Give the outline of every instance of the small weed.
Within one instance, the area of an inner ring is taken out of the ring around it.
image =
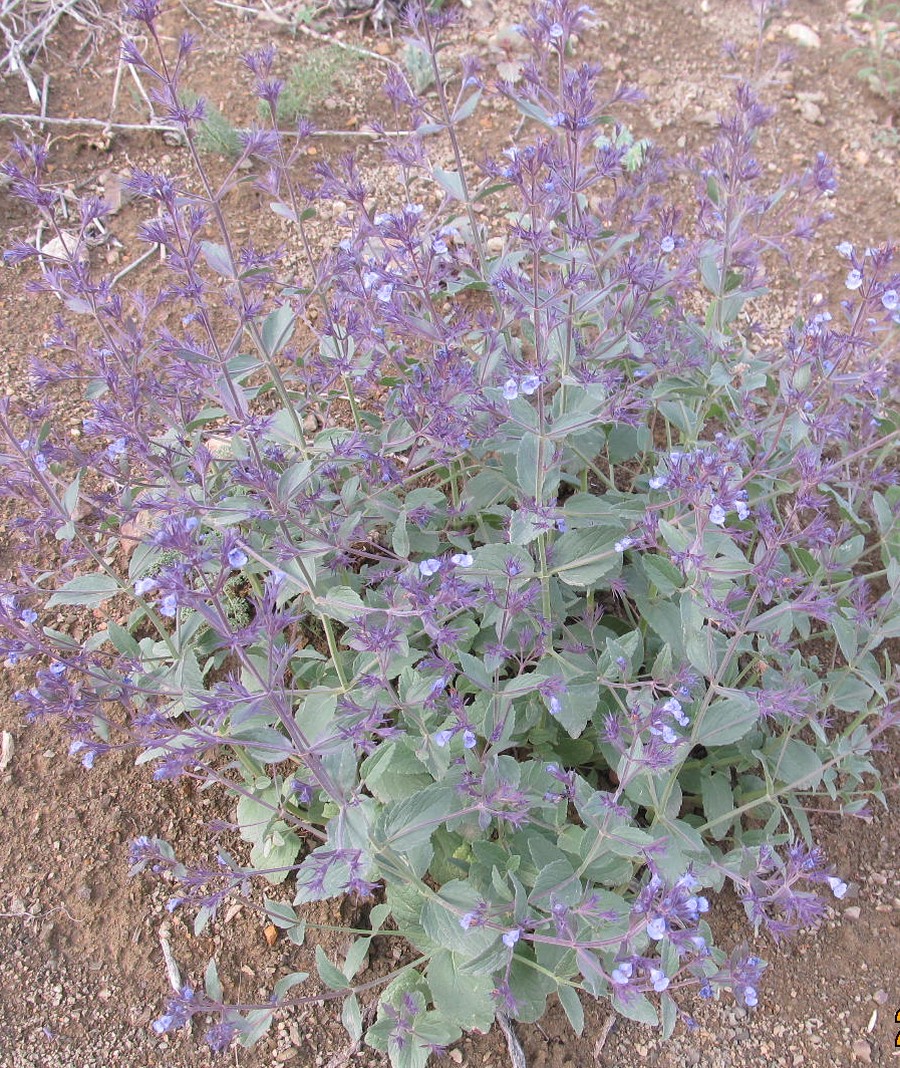
[[[863,56],[867,64],[859,69],[858,76],[865,81],[873,92],[882,97],[894,108],[900,100],[900,3],[874,1],[866,3],[862,10],[851,14],[853,18],[866,24],[869,42],[852,50],[850,54]]]
[[[309,54],[304,61],[293,66],[278,101],[277,116],[279,122],[294,122],[299,116],[308,114],[338,87],[342,78],[346,77],[352,64],[351,56],[336,46],[327,46]]]

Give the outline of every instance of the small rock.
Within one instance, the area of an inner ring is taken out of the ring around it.
[[[458,1065],[462,1064],[463,1060],[463,1055],[461,1050],[457,1049],[449,1050],[448,1056],[451,1061]]]
[[[699,1048],[695,1047],[688,1047],[683,1054],[683,1062],[686,1068],[695,1068],[700,1063],[701,1057],[701,1052]]]
[[[502,252],[504,247],[504,239],[500,237],[490,237],[487,242],[487,251],[492,254],[498,254]]]
[[[852,1046],[852,1051],[855,1058],[865,1064],[870,1064],[872,1059],[872,1052],[871,1045],[864,1039],[860,1038],[853,1041]]]
[[[810,124],[817,125],[824,125],[824,118],[820,107],[814,102],[810,100],[803,100],[799,102],[798,110],[802,120]]]
[[[5,771],[9,766],[13,758],[15,746],[13,737],[8,731],[4,730],[0,733],[0,772]]]
[[[889,995],[887,991],[883,989],[880,989],[873,995],[873,999],[877,1004],[882,1005],[886,1004],[889,999]]]
[[[854,922],[860,918],[861,910],[859,906],[849,906],[843,910],[843,917]]]
[[[817,49],[821,47],[821,41],[818,33],[810,27],[802,23],[796,22],[787,25],[784,30],[784,34],[792,40],[803,47],[813,49]]]

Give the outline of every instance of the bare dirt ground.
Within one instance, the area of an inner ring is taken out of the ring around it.
[[[159,1038],[148,1024],[162,1010],[168,990],[159,938],[162,923],[186,978],[198,979],[209,956],[216,955],[228,995],[245,1000],[265,997],[277,972],[310,968],[311,950],[266,939],[262,923],[250,906],[223,914],[200,939],[165,909],[166,887],[127,874],[127,844],[138,833],[173,839],[188,856],[206,856],[202,820],[228,812],[182,784],[154,784],[122,754],[87,772],[67,756],[67,740],[53,724],[24,724],[10,695],[28,680],[10,671],[0,676],[0,724],[16,741],[12,760],[0,777],[0,1068],[199,1068],[216,1062],[193,1033]],[[832,863],[853,888],[819,931],[777,948],[761,937],[756,951],[771,961],[757,1010],[750,1013],[725,1002],[686,1004],[696,1026],[682,1023],[666,1046],[647,1028],[611,1020],[604,1004],[595,1005],[582,1038],[573,1037],[558,1006],[538,1025],[519,1028],[529,1068],[732,1066],[767,1064],[797,1068],[892,1063],[900,998],[900,833],[896,816],[878,811],[870,822],[839,823],[835,815],[821,811],[812,824]],[[826,150],[839,164],[841,187],[819,265],[834,278],[841,267],[831,248],[841,240],[874,245],[900,233],[900,138],[889,106],[858,79],[856,0],[796,0],[773,21],[764,40],[764,66],[784,47],[794,47],[795,58],[764,95],[781,109],[760,143],[760,156],[774,176]],[[594,0],[599,23],[581,44],[582,55],[605,64],[610,85],[623,78],[647,90],[647,104],[626,116],[636,132],[677,151],[708,143],[717,111],[725,107],[736,75],[752,66],[756,31],[747,0]],[[193,29],[205,43],[189,81],[239,123],[249,117],[236,56],[275,37],[284,68],[307,60],[323,42],[209,0],[170,3],[163,23],[167,35]],[[119,130],[108,142],[97,130],[52,126],[55,179],[78,193],[113,192],[133,164],[189,169],[184,152],[155,133]],[[246,1068],[285,1064],[316,1068],[383,1064],[378,1054],[349,1047],[336,1010],[327,1006],[288,1015],[255,1050],[236,1050],[218,1061]],[[56,56],[47,57],[50,116],[108,118],[118,45],[111,36],[88,53],[78,24],[63,21],[55,37]],[[319,127],[347,132],[315,142],[319,159],[359,146],[367,178],[378,188],[377,153],[358,134],[383,74],[376,59],[350,56],[333,85],[316,103],[313,117]],[[9,393],[28,391],[27,362],[48,328],[53,307],[24,293],[19,271],[0,271],[0,388]],[[473,0],[454,32],[456,43],[482,56],[488,79],[517,56],[504,29],[526,16],[524,2]],[[508,146],[517,118],[502,106],[488,104],[472,118],[467,150],[473,161]],[[108,220],[110,239],[94,253],[119,270],[140,255],[132,207],[126,204]],[[447,1055],[454,1064],[499,1068],[509,1060],[501,1034],[465,1039]],[[399,60],[403,42],[334,20],[323,32]],[[284,238],[249,186],[235,203],[260,245]],[[725,900],[717,904],[719,939],[728,946],[752,939],[738,904]],[[4,245],[34,232],[23,210],[0,191]],[[20,80],[0,81],[0,113],[34,112]],[[122,122],[146,122],[148,113],[125,77],[114,116]],[[900,746],[897,741],[879,758],[893,803],[900,787]],[[794,308],[774,295],[770,312],[787,320]],[[812,281],[811,291],[837,295],[827,275]],[[15,565],[9,546],[0,544],[0,569]],[[340,910],[321,910],[315,920],[341,923]],[[135,277],[149,284],[159,267],[148,263]],[[325,218],[317,231],[323,245],[335,239]],[[325,948],[336,949],[335,934],[322,933]],[[736,46],[733,60],[722,53],[727,39]]]

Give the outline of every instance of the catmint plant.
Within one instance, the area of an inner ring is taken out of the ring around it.
[[[881,796],[873,755],[899,711],[889,640],[900,636],[900,527],[894,446],[899,432],[885,397],[900,319],[895,252],[844,241],[830,256],[840,274],[835,304],[801,311],[780,337],[752,313],[783,261],[804,263],[837,187],[826,156],[773,187],[756,157],[757,133],[773,116],[749,84],[740,86],[710,145],[693,162],[673,161],[608,117],[637,94],[572,56],[572,40],[589,29],[590,11],[567,0],[543,2],[519,31],[534,50],[518,84],[484,84],[474,61],[455,72],[442,55],[448,12],[411,13],[410,45],[432,65],[436,95],[420,98],[397,68],[384,86],[395,132],[384,153],[396,177],[394,198],[374,207],[364,173],[350,155],[304,170],[308,123],[282,134],[275,49],[248,54],[244,64],[270,124],[243,131],[233,169],[215,181],[196,143],[205,105],[180,91],[193,40],[183,35],[173,55],[157,33],[155,0],[132,5],[151,52],[124,45],[168,121],[182,127],[195,178],[136,169],[129,187],[148,207],[140,238],[167,252],[158,290],[134,290],[94,270],[82,238],[55,257],[20,242],[6,260],[38,262],[26,285],[60,307],[46,357],[34,364],[37,403],[2,402],[4,494],[13,501],[22,565],[0,600],[5,657],[34,665],[34,685],[17,695],[26,716],[60,715],[84,766],[126,747],[160,779],[191,778],[231,797],[242,842],[197,871],[178,859],[178,845],[147,835],[132,844],[131,870],[164,873],[173,889],[169,908],[191,910],[199,933],[229,898],[262,889],[261,909],[296,944],[315,935],[305,905],[349,894],[373,904],[344,961],[316,952],[317,971],[354,1041],[363,1035],[362,1002],[379,998],[364,1040],[400,1066],[420,1066],[466,1031],[489,1029],[497,1013],[534,1022],[556,998],[579,1033],[593,998],[669,1034],[697,996],[757,1005],[764,963],[745,946],[717,947],[707,920],[727,883],[743,903],[750,926],[782,937],[814,923],[852,886],[853,873],[833,871],[813,841],[809,816],[821,799],[858,818]],[[153,1025],[161,1033],[212,1015],[211,1046],[256,1042],[279,1011],[323,998],[299,971],[283,976],[263,1005],[226,1005],[213,961],[201,986],[185,985]],[[304,263],[292,274],[285,251],[238,243],[229,220],[229,197],[248,164]],[[521,139],[478,169],[465,167],[460,128],[486,93],[512,100],[527,121]],[[51,230],[59,225],[43,147],[18,143],[5,175]],[[55,625],[56,611],[100,608],[103,620],[80,642]],[[362,963],[391,937],[412,947],[401,964],[366,977]],[[85,401],[81,436],[68,437],[52,413],[78,389]],[[317,215],[341,200],[331,252],[316,254]],[[81,233],[106,209],[90,197],[80,204]]]

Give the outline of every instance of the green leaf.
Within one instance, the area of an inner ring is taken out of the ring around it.
[[[581,587],[593,586],[602,579],[618,573],[621,568],[622,556],[614,547],[617,537],[615,531],[608,528],[587,528],[563,534],[557,541],[554,557],[554,571],[563,582],[570,586]]]
[[[663,597],[669,597],[682,587],[684,581],[684,577],[678,568],[663,556],[645,553],[639,556],[640,563],[649,582],[653,584]]]
[[[462,180],[460,174],[455,171],[449,171],[439,167],[433,167],[433,176],[438,183],[450,196],[454,200],[465,201],[465,194]]]
[[[519,444],[516,456],[516,468],[517,484],[525,495],[530,498],[540,498],[543,481],[543,473],[538,470],[540,461],[541,449],[541,440],[539,436],[526,431]]]
[[[316,969],[323,983],[331,989],[338,991],[347,989],[351,985],[345,976],[328,958],[321,946],[317,945],[315,951]]]
[[[363,1032],[362,1017],[357,995],[351,995],[345,999],[342,1009],[341,1019],[352,1043],[357,1043],[361,1039]]]
[[[407,510],[403,508],[400,512],[392,533],[392,547],[397,556],[403,559],[408,559],[410,550],[410,545],[407,524]]]
[[[140,658],[141,650],[137,641],[129,631],[114,622],[110,621],[107,625],[107,633],[110,641],[117,651],[125,656],[136,658]]]
[[[337,586],[331,588],[324,599],[320,604],[320,609],[324,615],[343,623],[348,623],[363,614],[365,606],[358,593],[349,586]]]
[[[294,332],[296,321],[295,314],[289,303],[285,303],[268,315],[264,321],[261,332],[261,341],[267,356],[271,358],[281,351],[290,340]]]
[[[202,241],[199,247],[209,267],[218,274],[226,278],[232,279],[235,277],[233,264],[226,248],[222,245],[207,241]]]
[[[47,609],[61,605],[74,605],[95,608],[118,593],[121,588],[119,582],[111,576],[101,573],[80,576],[67,582],[51,596],[47,603]]]
[[[576,1035],[581,1036],[584,1028],[584,1010],[578,992],[575,988],[564,983],[560,983],[557,994],[569,1021]]]
[[[446,884],[435,897],[429,897],[422,909],[421,924],[427,936],[435,943],[458,955],[463,960],[472,959],[491,947],[500,938],[500,932],[487,927],[471,926],[465,930],[460,921],[465,914],[476,910],[481,901],[481,897],[475,887],[466,882],[457,880]]]
[[[655,1026],[659,1023],[657,1013],[651,1002],[643,995],[638,995],[625,1000],[613,994],[611,1001],[614,1009],[622,1015],[637,1022],[648,1024]]]
[[[733,743],[744,737],[755,725],[759,716],[758,706],[751,697],[740,693],[726,698],[714,701],[696,721],[692,737],[693,741],[708,747],[725,745]]]
[[[815,789],[821,780],[823,769],[822,762],[812,747],[798,739],[789,738],[772,750],[770,759],[773,777],[779,782],[794,785],[799,789]],[[765,755],[770,755],[768,746]]]
[[[710,826],[710,832],[715,839],[720,840],[726,837],[733,821],[726,818],[734,809],[734,800],[729,775],[704,768],[701,774],[701,792],[704,814]]]
[[[494,1022],[494,1010],[491,998],[494,981],[487,975],[460,974],[457,958],[447,949],[438,951],[431,959],[426,974],[434,1005],[449,1020],[466,1031],[478,1030],[486,1033]]]
[[[432,777],[404,741],[383,743],[360,767],[360,777],[377,800],[385,803],[415,795],[432,782]]]
[[[221,1002],[224,1000],[223,995],[223,989],[218,974],[216,963],[214,959],[210,959],[204,973],[204,987],[207,995],[212,1001]]]

